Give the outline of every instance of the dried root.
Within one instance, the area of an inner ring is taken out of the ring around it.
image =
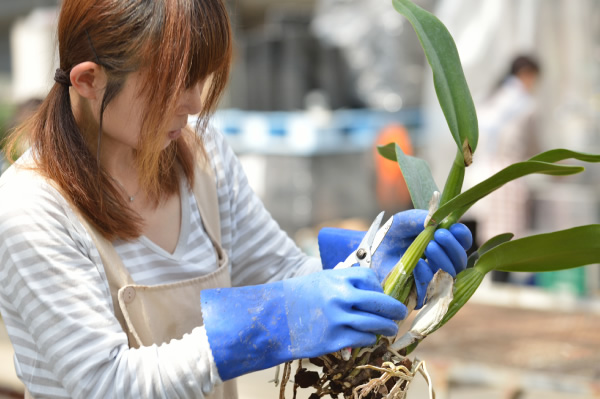
[[[425,367],[425,363],[416,359],[412,361],[389,348],[389,342],[382,342],[378,346],[355,352],[349,360],[345,360],[337,353],[324,356],[317,358],[309,359],[311,363],[321,368],[321,372],[309,371],[299,362],[294,378],[294,399],[298,388],[315,388],[315,392],[311,394],[310,399],[317,399],[327,396],[336,399],[404,399],[411,383],[417,373],[423,374],[430,387],[429,399],[435,399],[430,378]],[[291,363],[285,364],[280,395],[280,399],[284,399],[284,389],[291,372]]]
[[[421,372],[427,380],[430,389],[429,392],[430,399],[435,399],[435,394],[432,388],[430,377],[426,369],[424,361],[418,361],[411,370],[402,364],[397,365],[392,362],[384,362],[381,367],[371,366],[373,365],[357,366],[357,369],[370,369],[378,371],[382,374],[379,378],[373,379],[366,383],[358,386],[353,389],[353,399],[362,399],[372,392],[376,394],[381,392],[381,397],[387,399],[405,399],[410,382],[412,381],[417,372]],[[388,381],[395,379],[394,385],[387,391]]]

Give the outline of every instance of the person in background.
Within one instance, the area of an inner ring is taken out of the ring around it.
[[[17,129],[8,148],[9,154],[26,133],[31,147],[0,179],[0,311],[15,350],[15,369],[27,389],[26,398],[237,398],[235,377],[288,361],[376,343],[377,335],[393,336],[398,332],[395,321],[405,318],[406,306],[382,292],[381,280],[424,225],[425,211],[410,211],[397,214],[372,268],[323,269],[319,259],[305,256],[278,226],[249,187],[241,165],[221,134],[207,123],[227,82],[233,48],[230,22],[223,0],[62,0],[58,24],[59,67],[54,84],[32,119]],[[415,272],[416,280],[425,287],[439,268],[455,275],[466,267],[465,249],[471,245],[471,233],[458,223],[447,230],[439,230]],[[332,246],[347,245],[358,233],[342,233]],[[199,115],[195,127],[187,125],[189,115]]]
[[[465,184],[469,187],[485,179],[511,164],[526,160],[541,151],[536,126],[536,105],[535,92],[541,72],[538,62],[532,56],[522,55],[514,58],[506,75],[488,99],[478,107],[479,133],[479,143],[475,158],[476,166],[472,172],[469,168],[467,174],[471,173]],[[469,213],[477,222],[476,241],[481,244],[498,234],[513,232],[516,238],[524,236],[528,229],[530,220],[528,209],[529,192],[525,181],[517,180],[509,183],[478,202]],[[510,274],[495,272],[493,276],[495,280],[506,281]]]

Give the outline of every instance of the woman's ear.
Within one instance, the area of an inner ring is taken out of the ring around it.
[[[98,100],[101,96],[106,86],[107,77],[103,69],[97,64],[91,61],[87,61],[76,65],[71,69],[70,78],[72,86],[79,95],[90,100]]]

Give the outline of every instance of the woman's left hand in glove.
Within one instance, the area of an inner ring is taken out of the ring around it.
[[[473,240],[471,232],[465,225],[458,223],[453,225],[448,229],[438,229],[435,233],[434,238],[427,247],[424,254],[426,258],[419,261],[413,272],[417,293],[417,309],[423,306],[426,290],[436,271],[442,269],[454,277],[466,268],[467,262],[467,256],[466,251],[471,247]],[[424,222],[429,212],[415,209],[397,213],[389,230],[382,242],[372,257],[371,267],[382,282],[400,259],[406,250],[416,237],[424,228]],[[319,233],[319,247],[323,268],[328,269],[334,268],[338,263],[343,262],[350,253],[357,249],[366,232],[334,228],[324,228]]]

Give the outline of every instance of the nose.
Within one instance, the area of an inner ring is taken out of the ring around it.
[[[178,105],[178,114],[182,114],[193,115],[197,114],[201,111],[202,105],[202,95],[204,87],[204,82],[198,82],[198,83],[187,89],[183,92]]]

